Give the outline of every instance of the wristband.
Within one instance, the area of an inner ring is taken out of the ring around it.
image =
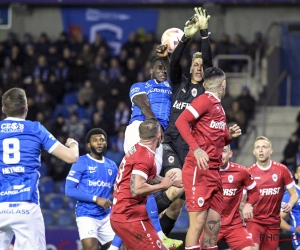
[[[200,33],[201,37],[208,37],[210,33],[209,31],[208,33],[208,29],[203,29],[205,30],[200,30]]]
[[[74,143],[77,145],[78,145],[78,142],[76,140],[72,139],[68,144],[68,146],[69,148],[71,144]]]
[[[93,197],[93,202],[96,202],[97,198],[97,196],[95,194]]]
[[[183,35],[180,41],[181,42],[185,44],[186,44],[192,39],[188,37],[186,37],[183,33]]]

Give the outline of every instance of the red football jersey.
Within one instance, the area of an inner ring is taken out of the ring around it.
[[[224,169],[220,169],[220,175],[222,179],[223,195],[224,200],[223,206],[223,210],[221,216],[221,226],[225,226],[230,225],[230,226],[242,223],[242,219],[239,211],[239,207],[243,194],[243,189],[245,188],[249,190],[253,189],[256,185],[254,179],[247,168],[232,162],[229,162],[227,167]]]
[[[188,162],[190,157],[192,162],[194,162],[194,157],[193,150],[199,147],[207,153],[209,157],[209,168],[218,168],[222,163],[222,153],[223,147],[231,142],[226,122],[226,116],[219,99],[211,92],[205,92],[205,93],[196,98],[191,104],[181,115],[178,119],[176,125],[184,140],[187,142],[191,149],[186,159]],[[188,124],[180,118],[183,118],[188,115],[188,122],[191,122],[192,130],[190,133]],[[192,116],[186,113],[191,112]]]
[[[274,161],[270,161],[270,166],[266,168],[262,168],[256,163],[252,165],[249,169],[257,184],[261,197],[254,207],[254,218],[246,221],[251,221],[257,223],[277,227],[279,227],[280,223],[280,213],[281,203],[285,189],[291,188],[295,183],[292,175],[286,166],[280,163]]]
[[[113,205],[111,213],[111,219],[115,221],[124,222],[143,220],[149,219],[145,206],[146,202],[147,196],[133,196],[130,191],[130,183],[131,175],[134,174],[139,175],[143,177],[148,181],[152,179],[156,176],[156,167],[154,159],[155,152],[154,152],[146,146],[138,143],[128,151],[128,152],[124,157],[120,165],[117,178],[114,186],[113,201]]]

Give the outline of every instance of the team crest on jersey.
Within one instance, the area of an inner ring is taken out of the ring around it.
[[[169,163],[172,163],[170,164],[174,163],[174,156],[169,156],[168,159]]]
[[[201,197],[199,197],[198,200],[198,204],[201,208],[204,204],[204,199]]]
[[[273,174],[272,177],[273,181],[276,182],[278,178],[277,174]]]
[[[197,89],[195,88],[194,87],[191,91],[193,97],[196,97],[197,93]]]
[[[166,87],[170,87],[169,83],[166,81],[165,80],[164,84]]]
[[[160,240],[156,240],[158,241],[156,243],[159,248],[161,248],[161,244]]]
[[[231,175],[229,175],[228,178],[229,183],[232,183],[233,181],[233,176]]]
[[[112,173],[112,170],[110,169],[108,169],[108,173],[111,177]]]

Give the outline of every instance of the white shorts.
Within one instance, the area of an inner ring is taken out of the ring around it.
[[[44,220],[41,211],[40,206],[34,203],[24,202],[2,202],[0,205],[0,250],[7,250],[10,243],[15,234],[14,250],[23,250],[27,249],[34,250],[46,250],[45,231]]]
[[[76,220],[78,228],[80,240],[82,240],[88,238],[97,238],[99,242],[103,245],[113,240],[115,233],[111,227],[110,220],[110,215],[109,215],[104,218],[104,219],[100,220],[88,217],[77,217]]]
[[[136,120],[127,126],[125,132],[124,146],[124,150],[125,154],[127,153],[130,148],[140,141],[139,132],[139,126],[142,122],[143,121],[138,121]],[[160,146],[156,149],[155,156],[155,161],[157,169],[157,175],[159,175],[161,171],[162,166],[162,162],[163,150],[162,144],[160,144]]]

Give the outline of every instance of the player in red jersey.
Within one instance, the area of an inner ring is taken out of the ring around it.
[[[293,177],[286,166],[280,163],[271,160],[270,156],[272,153],[272,146],[270,140],[264,136],[260,136],[255,139],[253,154],[255,155],[257,162],[250,167],[249,170],[255,180],[260,191],[261,197],[254,208],[254,215],[252,219],[246,220],[246,225],[248,230],[252,235],[253,240],[255,244],[255,249],[268,250],[276,250],[279,242],[280,224],[280,216],[281,202],[284,192],[285,187],[290,195],[290,201],[281,207],[283,212],[289,213],[299,198],[294,186],[295,185]]]
[[[200,235],[204,228],[204,233],[201,250],[208,249],[212,250],[217,249],[217,237],[220,227],[220,215],[222,211],[223,203],[223,195],[221,178],[219,172],[219,168],[222,164],[222,155],[223,147],[231,142],[232,138],[237,137],[242,134],[239,126],[235,125],[228,129],[226,125],[226,120],[225,113],[221,105],[220,100],[224,95],[226,87],[225,73],[220,69],[216,67],[212,67],[205,70],[204,75],[204,83],[205,93],[196,98],[182,113],[175,123],[181,135],[190,147],[190,149],[185,160],[182,173],[186,199],[187,208],[189,215],[190,225],[186,237],[186,249],[200,249],[199,242]]]
[[[158,121],[152,118],[142,122],[139,127],[140,143],[135,144],[128,152],[123,159],[120,166],[114,189],[114,197],[112,210],[110,219],[112,228],[119,237],[123,240],[124,244],[128,250],[132,250],[141,249],[145,250],[166,249],[163,245],[148,216],[146,205],[147,195],[153,194],[166,189],[173,185],[182,188],[182,181],[176,181],[176,173],[173,173],[168,177],[163,178],[156,175],[156,167],[154,159],[156,149],[160,144],[162,136],[162,132]]]
[[[229,144],[223,148],[222,159],[223,164],[220,168],[220,173],[222,181],[224,203],[223,204],[223,210],[221,216],[221,228],[218,237],[218,242],[224,239],[232,250],[254,250],[254,243],[251,236],[248,232],[239,211],[239,207],[243,194],[243,190],[245,187],[248,191],[248,197],[243,209],[243,218],[253,218],[253,205],[260,199],[260,193],[253,178],[248,169],[243,166],[237,164],[229,161],[232,156],[232,152]]]

